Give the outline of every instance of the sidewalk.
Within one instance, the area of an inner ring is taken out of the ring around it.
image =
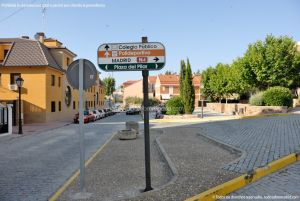
[[[72,123],[71,121],[54,121],[56,122],[40,123],[25,124],[22,126],[23,134],[25,135],[37,133],[54,129],[62,127],[66,125],[68,125]],[[13,129],[12,134],[18,134],[18,131],[19,127],[17,126],[13,126]]]
[[[186,128],[178,128],[155,129],[151,129],[151,149],[152,153],[151,158],[152,183],[155,190],[145,193],[139,191],[145,188],[144,169],[144,146],[142,134],[137,140],[129,141],[121,141],[115,138],[91,164],[86,170],[86,178],[87,192],[92,193],[91,201],[110,200],[122,200],[139,201],[150,200],[154,201],[161,200],[167,201],[182,200],[211,187],[229,180],[238,175],[221,169],[220,168],[237,157],[237,155],[231,153],[202,137],[197,134],[197,129],[191,129],[187,132]],[[57,200],[72,200],[72,196],[79,191],[79,179],[77,178],[65,191]],[[155,143],[155,138],[159,141]],[[165,133],[161,134],[162,129]]]

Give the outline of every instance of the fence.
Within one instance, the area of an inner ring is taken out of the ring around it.
[[[8,133],[9,129],[7,128],[9,128],[8,123],[8,108],[6,107],[0,107],[0,134],[7,133]]]

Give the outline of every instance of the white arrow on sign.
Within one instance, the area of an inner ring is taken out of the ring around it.
[[[108,70],[108,66],[106,64],[105,69]]]
[[[108,58],[109,54],[109,52],[107,50],[105,53],[106,58]]]

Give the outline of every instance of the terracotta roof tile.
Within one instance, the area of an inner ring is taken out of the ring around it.
[[[200,75],[194,75],[193,78],[193,85],[200,85],[201,78]]]
[[[157,77],[158,76],[149,76],[148,79],[150,84],[155,84]]]
[[[161,85],[166,85],[170,84],[175,85],[179,85],[179,76],[174,74],[170,75],[166,75],[162,74],[160,75],[158,75],[158,79],[160,80]]]
[[[7,67],[24,66],[49,66],[61,71],[63,71],[63,69],[58,65],[46,46],[37,41],[33,40],[25,39],[17,39],[11,38],[13,39],[0,39],[0,42],[8,42],[12,43],[12,46],[7,55],[2,65]]]
[[[129,80],[127,81],[122,84],[124,88],[129,86],[130,85],[139,81],[140,80]]]

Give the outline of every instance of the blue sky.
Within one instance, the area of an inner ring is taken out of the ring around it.
[[[98,46],[103,43],[114,42],[139,42],[142,36],[148,36],[148,42],[161,42],[166,46],[167,62],[164,70],[150,72],[150,76],[170,70],[179,72],[180,59],[189,58],[193,71],[202,70],[211,65],[215,65],[219,62],[230,63],[238,56],[242,56],[246,49],[248,44],[264,38],[267,34],[280,35],[287,35],[293,37],[295,41],[300,41],[300,0],[206,0],[188,0],[184,1],[174,0],[92,0],[88,1],[80,0],[0,0],[0,3],[63,3],[67,4],[74,3],[96,3],[105,5],[105,7],[97,8],[49,8],[46,12],[45,24],[43,21],[41,8],[25,8],[5,20],[1,20],[15,12],[19,8],[0,8],[0,37],[18,37],[24,35],[32,37],[37,32],[45,32],[46,36],[56,38],[77,54],[79,58],[87,58],[97,65],[96,55]],[[106,73],[102,71],[101,78],[110,75],[115,77],[118,85],[129,79],[141,79],[141,72],[122,72]]]

